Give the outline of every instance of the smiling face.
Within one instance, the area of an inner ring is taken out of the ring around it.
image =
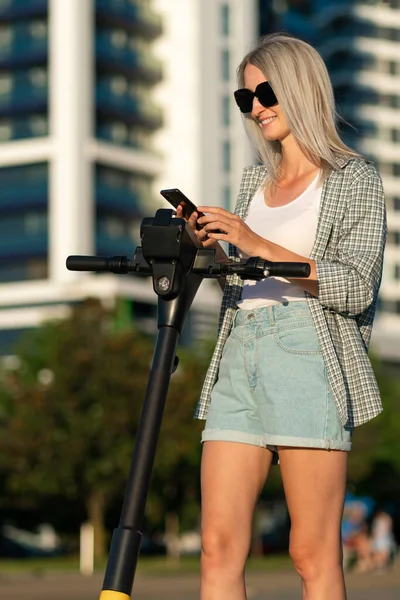
[[[279,104],[267,108],[262,105],[257,98],[254,98],[251,116],[258,124],[262,132],[265,139],[269,141],[277,141],[284,143],[288,138],[293,137],[288,126],[282,110]],[[259,68],[251,64],[247,64],[244,73],[244,87],[254,92],[257,86],[261,83],[267,80]]]

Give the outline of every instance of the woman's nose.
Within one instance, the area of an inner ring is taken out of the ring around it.
[[[257,97],[254,97],[253,101],[253,105],[252,109],[251,114],[253,117],[253,118],[257,118],[264,108],[260,102],[259,101]]]

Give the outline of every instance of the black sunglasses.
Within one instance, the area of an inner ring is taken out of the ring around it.
[[[234,92],[234,97],[239,108],[242,113],[251,113],[255,96],[264,107],[268,108],[278,104],[277,98],[268,80],[259,84],[256,88],[254,92],[246,88],[240,89]]]

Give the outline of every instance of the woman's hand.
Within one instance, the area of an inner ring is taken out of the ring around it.
[[[260,256],[268,260],[268,241],[255,233],[248,227],[240,217],[221,208],[215,207],[202,206],[197,209],[208,214],[198,219],[198,222],[209,239],[213,241],[225,241],[231,243],[248,256]],[[215,233],[215,230],[220,230],[220,233]]]
[[[190,227],[196,235],[202,244],[203,247],[208,248],[215,248],[220,247],[217,241],[209,238],[207,231],[204,230],[204,228],[199,229],[195,228],[199,217],[197,212],[193,212],[187,222]],[[176,217],[180,218],[184,218],[182,212],[182,207],[178,206],[176,209]]]

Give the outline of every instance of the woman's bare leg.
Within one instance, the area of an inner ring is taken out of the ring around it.
[[[245,564],[250,547],[253,515],[256,503],[267,477],[272,459],[272,452],[264,448],[241,443],[220,441],[205,441],[203,447],[201,474],[202,502],[202,546],[201,569],[201,600],[246,600],[244,577]]]
[[[346,596],[342,560],[341,525],[346,484],[347,452],[284,447],[279,449],[282,478],[291,521],[290,552],[295,567],[302,579],[303,600],[346,600]]]

